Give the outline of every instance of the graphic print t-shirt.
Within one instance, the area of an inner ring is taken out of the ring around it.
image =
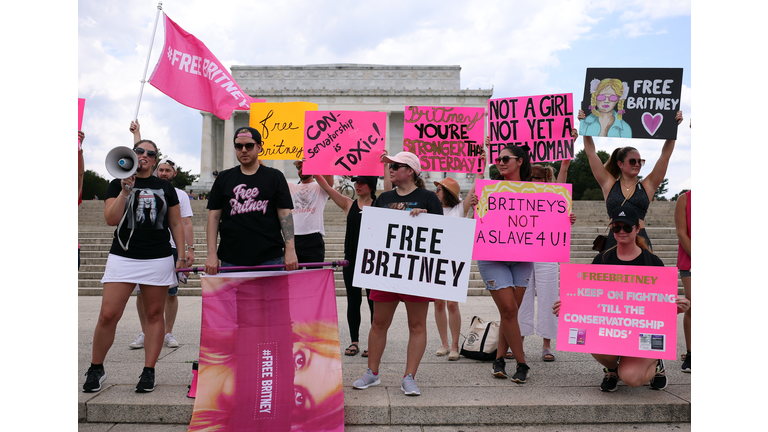
[[[130,211],[123,222],[115,232],[110,253],[128,258],[139,259],[152,259],[170,256],[171,252],[168,215],[168,208],[179,205],[178,197],[174,188],[170,182],[152,176],[146,178],[136,178],[132,198],[132,207],[128,208],[130,203],[126,200],[124,212]],[[117,198],[121,190],[120,179],[115,179],[109,184],[106,195],[106,199]],[[128,250],[123,250],[118,241],[117,234],[125,245],[128,241]]]
[[[435,193],[422,188],[417,188],[406,196],[400,196],[395,190],[384,192],[378,197],[373,205],[377,207],[409,211],[417,208],[422,209],[426,209],[428,213],[443,215],[443,210],[442,205],[439,199]]]
[[[293,209],[290,192],[283,173],[276,169],[261,165],[254,175],[244,175],[239,166],[222,172],[217,176],[211,190],[207,206],[208,210],[222,210],[219,227],[220,241],[218,251],[218,258],[223,261],[240,266],[252,266],[284,255],[284,242],[277,212],[278,208]]]
[[[316,181],[310,183],[288,184],[290,191],[294,207],[292,211],[294,222],[294,235],[303,235],[315,233],[320,233],[325,236],[323,214],[325,205],[328,199],[328,195]]]

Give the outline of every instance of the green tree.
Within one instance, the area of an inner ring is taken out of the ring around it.
[[[603,198],[600,186],[595,179],[590,168],[586,153],[583,148],[577,153],[575,158],[570,164],[568,176],[568,183],[572,183],[572,195],[574,200],[602,200]],[[601,150],[596,153],[603,163],[607,161],[610,155],[606,152]],[[591,189],[596,189],[598,193],[591,192],[588,194],[585,192]]]
[[[100,176],[99,174],[91,170],[85,170],[83,179],[82,200],[90,200],[96,195],[100,200],[104,200],[106,195],[106,191],[109,184],[109,181]]]
[[[657,201],[667,201],[667,199],[662,196],[668,192],[668,178],[664,178],[662,182],[660,184],[654,195],[654,199]]]
[[[683,190],[673,196],[670,200],[671,201],[677,201],[678,198],[686,192],[690,190],[691,189],[683,189]]]
[[[184,191],[186,186],[190,185],[199,178],[199,175],[190,174],[190,170],[183,170],[181,166],[177,166],[177,172],[176,176],[172,182],[173,186]]]

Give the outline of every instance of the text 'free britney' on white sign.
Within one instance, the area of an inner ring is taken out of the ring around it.
[[[466,300],[472,256],[472,248],[475,220],[423,213],[413,218],[408,212],[366,206],[363,212],[353,282],[355,286],[391,292],[461,302]]]

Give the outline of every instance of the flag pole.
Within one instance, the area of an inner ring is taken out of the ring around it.
[[[156,29],[159,18],[159,15],[162,9],[162,1],[159,1],[158,3],[155,22],[150,43],[143,76],[141,81],[139,94],[136,108],[134,117],[133,121],[137,120],[140,103],[143,92],[143,88],[146,81],[146,76],[150,58],[151,52],[153,46]]]

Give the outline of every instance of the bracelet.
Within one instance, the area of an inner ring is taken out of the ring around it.
[[[189,246],[188,245],[187,250],[192,249],[194,252],[195,248],[194,246]]]
[[[126,199],[130,196],[125,196],[121,193],[123,192],[120,192],[119,195],[125,199]]]

